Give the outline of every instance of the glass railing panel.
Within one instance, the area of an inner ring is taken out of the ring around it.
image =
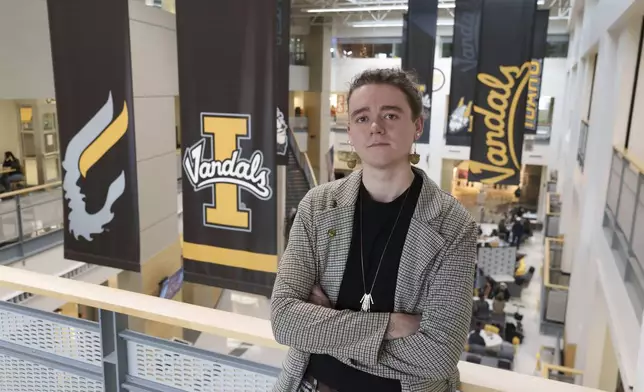
[[[627,152],[615,149],[613,155],[603,223],[604,232],[615,257],[616,266],[623,279],[633,307],[636,313],[641,315],[644,310],[644,170],[639,164],[629,157]]]
[[[17,241],[19,237],[18,224],[18,219],[17,206],[14,200],[8,200],[0,200],[0,247],[5,244]]]
[[[42,192],[33,193],[20,198],[20,208],[21,212],[23,237],[28,238],[39,235],[40,231],[48,231],[54,229],[59,229],[62,227],[63,219],[62,189],[52,189]]]
[[[7,330],[0,335],[0,379],[3,386],[10,385],[9,391],[22,390],[28,385],[33,391],[89,392],[107,390],[200,392],[213,391],[267,392],[272,390],[280,369],[236,357],[198,348],[192,345],[142,334],[128,329],[128,321],[134,319],[173,326],[180,330],[185,328],[262,347],[283,351],[286,347],[278,344],[273,338],[270,321],[87,283],[59,278],[8,267],[0,267],[0,288],[17,287],[36,294],[99,308],[99,323],[83,321],[8,303],[0,304],[0,331]],[[545,379],[460,361],[461,392],[519,391],[526,389],[544,391],[550,390],[564,392],[593,390],[577,386],[557,384]],[[59,330],[71,338],[59,342],[55,338],[60,336]],[[91,335],[91,340],[78,335],[78,331]],[[24,336],[31,337],[26,342]]]

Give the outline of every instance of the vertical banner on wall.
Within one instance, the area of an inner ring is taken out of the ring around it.
[[[471,142],[472,120],[472,108],[477,82],[478,61],[479,51],[481,19],[483,0],[456,0],[455,6],[452,65],[446,138],[446,144],[456,146],[470,146]]]
[[[277,152],[276,165],[288,165],[288,137],[287,137],[289,105],[289,78],[290,56],[289,46],[290,42],[290,0],[276,0],[276,43],[275,66],[275,101],[277,109],[276,118],[276,131],[277,137],[276,144]]]
[[[62,152],[64,221],[64,256],[68,259],[133,271],[140,271],[140,252],[136,160],[135,149],[128,5],[128,0],[93,1],[77,0],[47,0],[59,130],[60,148]]]
[[[480,42],[478,81],[473,108],[474,120],[468,179],[476,183],[519,185],[522,154],[527,93],[532,54],[533,28],[536,6],[535,0],[484,0]]]
[[[434,75],[434,62],[437,22],[438,0],[409,0],[408,5],[407,28],[407,49],[404,54],[406,58],[403,62],[407,70],[411,70],[417,73],[419,80],[419,89],[423,96],[423,107],[427,116],[422,134],[417,143],[429,143],[431,116],[431,107],[432,91]]]
[[[402,48],[400,55],[401,57],[401,67],[406,70],[409,68],[407,63],[408,59],[408,54],[407,56],[408,50],[408,13],[404,13],[403,16],[402,39],[401,49]]]
[[[545,53],[546,55],[547,33],[549,18],[549,10],[540,10],[536,12],[534,27],[532,53],[532,59],[528,89],[527,106],[525,120],[525,134],[536,134],[538,126],[539,100],[540,96]]]
[[[277,268],[277,209],[275,193],[276,141],[275,133],[276,111],[274,88],[275,68],[275,20],[276,0],[177,0],[176,7],[180,103],[182,128],[183,208],[184,243],[183,248],[185,279],[191,282],[261,294],[270,295]]]

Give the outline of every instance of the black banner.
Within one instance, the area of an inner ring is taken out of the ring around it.
[[[276,117],[274,85],[275,68],[275,20],[276,4],[275,0],[221,0],[177,0],[176,7],[179,80],[182,129],[184,264],[186,281],[266,295],[270,295],[277,267],[277,218],[275,189],[276,147],[275,127]]]
[[[133,271],[140,271],[140,251],[137,183],[130,47],[128,0],[93,1],[79,0],[47,0],[59,129],[60,147],[62,152],[64,221],[64,258]]]
[[[446,136],[446,144],[456,146],[470,146],[471,142],[472,120],[472,107],[476,90],[477,80],[481,19],[483,0],[456,0],[455,8],[451,79]]]
[[[401,65],[402,69],[406,70],[409,68],[407,63],[408,59],[408,54],[407,56],[408,50],[408,13],[404,13],[403,16],[402,38],[401,51]]]
[[[277,154],[276,165],[288,165],[288,141],[287,132],[289,116],[289,93],[290,41],[290,0],[276,0],[277,5],[276,10],[276,44],[275,67],[275,101],[277,108],[277,124],[276,128],[277,138]]]
[[[404,54],[405,58],[402,62],[407,68],[404,69],[415,71],[419,79],[419,89],[423,95],[423,106],[427,116],[424,126],[423,132],[417,142],[420,143],[429,143],[430,134],[432,90],[434,74],[434,62],[437,22],[438,0],[408,0],[407,33],[407,49]]]
[[[536,134],[538,125],[538,115],[544,60],[546,52],[547,34],[549,19],[549,10],[540,10],[536,12],[533,37],[532,57],[532,61],[530,73],[530,78],[528,86],[528,94],[525,121],[525,134]]]
[[[521,164],[528,85],[532,55],[533,27],[537,3],[533,0],[485,0],[483,8],[479,60],[479,71],[473,110],[474,120],[468,179],[476,183],[519,185]]]

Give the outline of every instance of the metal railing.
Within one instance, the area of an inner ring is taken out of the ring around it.
[[[560,233],[560,227],[561,201],[560,194],[552,192],[548,192],[546,195],[546,206],[545,229],[545,234],[544,239],[549,237],[554,238],[559,237]]]
[[[579,141],[578,143],[577,160],[582,171],[583,171],[584,167],[586,150],[587,146],[589,126],[588,122],[582,119],[581,123]]]
[[[292,150],[297,163],[303,172],[308,183],[311,188],[317,186],[318,182],[313,169],[307,153],[301,151],[301,150],[294,133],[289,127],[287,131],[289,145]]]
[[[0,265],[12,263],[63,243],[62,229],[63,225],[63,210],[61,181],[44,185],[32,187],[12,192],[0,194]]]
[[[543,279],[543,283],[541,291],[540,308],[541,318],[541,332],[550,335],[560,335],[563,331],[565,319],[568,295],[570,275],[562,271],[561,267],[562,263],[564,242],[562,239],[550,238],[546,238],[544,254],[544,260],[542,273]]]
[[[642,315],[644,308],[644,167],[629,156],[627,152],[615,148],[613,154],[603,221],[604,232],[615,257],[618,269],[627,289],[633,307],[637,315]]]
[[[571,384],[582,385],[584,372],[580,370],[563,366],[555,365],[546,363],[542,363],[541,370],[541,376],[546,379],[554,380]]]
[[[132,331],[128,327],[129,316],[137,318],[212,334],[264,347],[286,349],[274,341],[269,321],[127,291],[0,266],[0,286],[30,292],[100,309],[98,323],[40,311],[9,303],[0,303],[0,392],[21,390],[80,392],[148,391],[189,392],[255,392],[270,391],[280,370],[276,368]],[[595,391],[581,386],[560,384],[544,379],[460,361],[461,392],[526,391],[554,390],[570,392]]]

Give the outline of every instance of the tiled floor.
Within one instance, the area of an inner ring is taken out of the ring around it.
[[[523,324],[525,338],[516,355],[514,365],[514,370],[524,374],[535,374],[536,355],[541,345],[551,346],[555,345],[555,338],[541,335],[539,331],[539,302],[541,286],[541,277],[538,272],[543,260],[543,236],[538,233],[523,246],[521,251],[526,253],[526,263],[528,267],[534,266],[537,271],[528,288],[523,291],[520,301],[520,312],[524,315]],[[256,362],[279,367],[285,356],[285,352],[275,349],[268,349],[256,346],[243,346],[242,342],[211,335],[202,334],[194,345],[201,348],[233,355]],[[269,319],[269,301],[265,297],[225,290],[219,303],[218,309],[265,319]],[[508,311],[513,312],[516,305],[507,305]]]

